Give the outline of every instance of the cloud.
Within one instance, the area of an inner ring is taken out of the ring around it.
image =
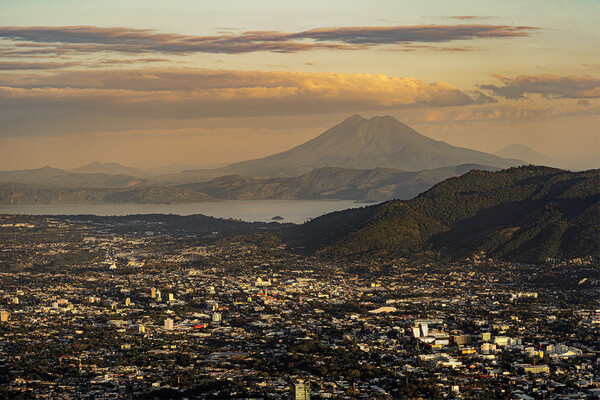
[[[146,63],[164,62],[168,62],[169,60],[165,58],[138,58],[136,59],[105,59],[98,61],[98,64],[111,65],[127,64]]]
[[[82,64],[78,62],[68,62],[64,63],[50,62],[38,62],[34,63],[24,62],[4,62],[0,61],[0,70],[38,70],[57,69],[76,66],[80,66]]]
[[[452,16],[449,18],[453,19],[466,20],[485,19],[493,19],[498,17],[488,16],[482,16],[466,15],[462,15],[460,16]]]
[[[0,38],[23,42],[27,44],[54,45],[54,50],[82,53],[108,51],[130,53],[155,52],[164,53],[190,53],[195,52],[231,54],[264,51],[290,53],[318,49],[331,49],[354,50],[367,48],[377,45],[388,45],[418,43],[440,43],[461,40],[470,40],[484,38],[497,38],[526,37],[539,28],[522,26],[517,27],[502,25],[472,25],[427,25],[384,27],[356,27],[322,28],[292,33],[273,31],[252,31],[241,33],[222,31],[218,35],[202,36],[160,33],[145,29],[135,29],[123,27],[107,28],[88,26],[42,27],[0,27]],[[52,52],[53,48],[40,48],[27,50],[21,49],[11,51],[26,54],[37,51],[44,53]]]
[[[474,99],[477,104],[496,103],[497,103],[497,99],[494,98],[490,96],[488,96],[482,92],[477,90],[476,90],[471,93],[471,97]]]
[[[353,44],[391,44],[421,42],[427,43],[432,42],[438,43],[459,40],[469,40],[481,38],[529,37],[531,31],[538,29],[533,27],[514,27],[502,25],[420,25],[418,26],[378,27],[356,27],[334,28],[316,29],[294,34],[289,34],[288,37],[295,38],[312,39],[320,41],[329,41]]]
[[[591,104],[589,100],[578,100],[577,103],[577,105],[583,107],[584,109],[591,106]]]
[[[183,118],[233,117],[346,113],[374,110],[391,110],[409,107],[441,107],[474,104],[476,100],[445,82],[428,83],[415,79],[366,74],[196,70],[164,69],[143,69],[141,70],[78,71],[49,74],[8,75],[0,76],[0,110],[15,110],[47,113],[52,110],[74,114],[84,112],[105,114],[122,117]]]
[[[560,76],[548,74],[528,76],[522,75],[514,78],[510,78],[494,75],[497,78],[502,82],[502,85],[478,85],[479,89],[487,90],[495,95],[514,100],[523,99],[528,95],[535,94],[543,96],[547,98],[572,98],[576,99],[585,98],[596,98],[600,97],[600,79],[588,75],[576,76]]]
[[[421,123],[446,125],[451,124],[496,123],[511,125],[520,122],[534,120],[546,120],[550,118],[575,117],[591,116],[600,114],[600,107],[596,104],[560,104],[556,105],[527,103],[525,104],[493,104],[477,105],[466,107],[453,107],[434,109],[425,109],[412,113],[404,118],[407,122],[416,124]]]

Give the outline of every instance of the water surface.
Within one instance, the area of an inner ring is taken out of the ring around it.
[[[181,204],[60,204],[38,205],[0,205],[0,214],[56,215],[76,215],[89,214],[103,216],[116,216],[140,214],[169,214],[184,215],[201,214],[215,217],[239,219],[250,222],[255,222],[259,221],[270,222],[274,216],[280,216],[284,218],[281,222],[301,223],[330,212],[365,206],[365,204],[357,203],[352,200],[226,200],[228,201]]]

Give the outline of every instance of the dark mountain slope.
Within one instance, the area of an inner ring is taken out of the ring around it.
[[[148,187],[114,188],[48,188],[30,184],[0,183],[0,204],[93,204],[116,203],[160,204],[169,203],[187,203],[219,200],[200,192],[170,187]]]
[[[483,251],[491,256],[513,261],[539,262],[549,257],[567,258],[599,255],[600,219],[599,193],[600,179],[598,170],[575,173],[544,167],[527,166],[495,172],[473,171],[456,178],[449,178],[411,201],[392,201],[363,209],[336,213],[318,218],[298,228],[292,233],[299,244],[321,254],[335,257],[380,256],[408,256],[433,251],[452,256],[464,256]]]

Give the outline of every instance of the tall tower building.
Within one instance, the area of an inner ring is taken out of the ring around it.
[[[164,320],[164,329],[168,330],[172,330],[174,325],[173,320],[174,319],[168,318]]]
[[[422,323],[420,326],[421,332],[421,334],[423,337],[427,337],[428,335],[428,324],[426,323]]]
[[[292,388],[293,393],[291,397],[292,400],[310,400],[310,382],[299,381],[298,382],[294,384],[293,389]]]
[[[9,318],[9,312],[5,311],[1,311],[3,312],[0,312],[0,322],[8,322]]]
[[[157,289],[153,287],[152,289],[151,287],[151,298],[153,298],[153,299],[157,297]]]

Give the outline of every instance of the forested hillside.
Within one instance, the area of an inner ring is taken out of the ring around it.
[[[595,170],[574,173],[546,167],[526,166],[496,172],[472,171],[460,177],[447,179],[416,198],[408,201],[393,201],[357,210],[344,211],[323,216],[297,228],[293,234],[292,243],[323,255],[338,257],[384,256],[408,256],[429,253],[450,256],[464,256],[482,251],[490,256],[514,261],[539,262],[551,257],[567,258],[598,255],[600,234],[599,171]]]

